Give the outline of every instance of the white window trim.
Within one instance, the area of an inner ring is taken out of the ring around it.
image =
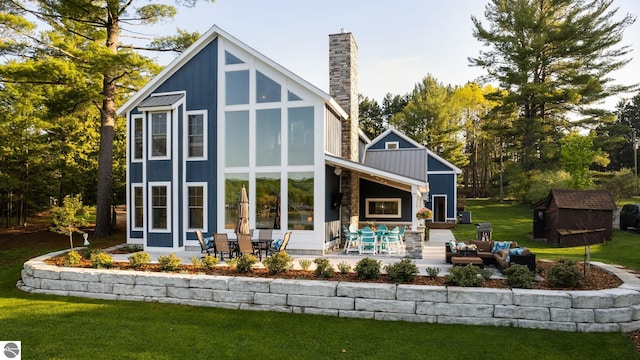
[[[402,218],[402,198],[366,198],[365,201],[365,214],[366,218]],[[369,214],[369,204],[372,202],[398,202],[398,214]]]
[[[184,217],[183,221],[187,232],[191,232],[196,230],[200,230],[205,233],[208,232],[208,182],[185,182],[184,193]],[[188,191],[189,187],[203,187],[203,228],[191,228],[189,225],[189,195]]]
[[[171,118],[172,112],[170,111],[157,111],[153,112],[147,112],[148,116],[149,123],[149,127],[150,131],[148,131],[149,140],[148,143],[148,158],[151,160],[167,160],[171,159],[171,143],[172,128],[171,124],[173,123]],[[153,126],[152,115],[158,113],[165,113],[167,118],[166,135],[166,155],[160,156],[153,156]]]
[[[131,183],[131,200],[132,208],[130,222],[131,220],[131,231],[144,231],[144,227],[146,222],[145,206],[146,202],[146,195],[144,189],[144,185],[141,183]],[[142,227],[135,227],[135,217],[136,205],[135,198],[135,188],[142,188],[142,206],[143,216]]]
[[[171,182],[148,182],[148,200],[149,198],[148,207],[148,222],[149,232],[158,233],[172,233],[172,198],[171,194],[172,192],[172,186]],[[153,228],[153,200],[152,192],[153,188],[158,186],[163,186],[167,188],[167,195],[166,193],[167,201],[167,228]]]
[[[394,150],[399,149],[399,142],[397,141],[388,141],[390,142],[385,142],[385,149],[390,149]]]
[[[184,122],[184,127],[183,131],[185,140],[184,141],[184,152],[186,160],[196,160],[198,161],[207,160],[208,156],[208,151],[207,147],[208,141],[208,110],[193,110],[186,112],[186,118]],[[193,156],[189,156],[189,122],[188,120],[190,115],[203,115],[203,155],[195,157]]]
[[[132,116],[131,137],[132,141],[131,142],[131,163],[136,163],[143,162],[145,155],[144,151],[146,143],[146,128],[144,118],[144,114],[137,114]],[[135,124],[138,119],[142,122],[142,155],[140,158],[136,158],[135,155],[136,140],[135,135]]]

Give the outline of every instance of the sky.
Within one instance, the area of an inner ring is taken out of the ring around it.
[[[484,11],[487,0],[261,0],[217,0],[212,3],[202,0],[193,8],[180,7],[174,21],[154,26],[134,29],[152,36],[170,35],[178,28],[203,34],[214,24],[238,39],[327,93],[329,89],[328,56],[329,34],[339,33],[343,29],[353,33],[358,47],[358,85],[360,94],[381,102],[385,94],[403,95],[411,91],[417,83],[430,74],[443,84],[462,85],[485,74],[483,69],[469,66],[468,57],[477,57],[483,46],[473,37],[471,15],[484,21]],[[632,46],[634,59],[622,70],[611,75],[621,84],[640,82],[640,0],[614,0],[620,18],[629,12],[639,19],[625,31],[623,44]],[[603,107],[613,110],[621,97],[607,99]],[[164,55],[156,59],[165,66],[176,56]],[[628,98],[636,94],[624,94]]]

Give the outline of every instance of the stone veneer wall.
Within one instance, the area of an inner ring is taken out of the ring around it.
[[[628,332],[640,329],[640,280],[629,274],[621,276],[625,284],[618,288],[596,291],[562,291],[476,288],[337,282],[328,281],[272,279],[111,270],[69,268],[47,265],[42,260],[64,252],[59,252],[32,259],[24,264],[19,288],[28,292],[102,299],[159,302],[232,309],[302,313],[353,318],[450,324],[504,326],[579,332]]]

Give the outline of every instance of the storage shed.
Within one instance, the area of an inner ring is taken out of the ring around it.
[[[616,204],[610,192],[605,190],[565,190],[555,189],[550,191],[548,196],[532,206],[533,210],[533,228],[534,238],[544,239],[550,244],[562,247],[576,246],[601,243],[612,238],[613,212],[616,208]]]

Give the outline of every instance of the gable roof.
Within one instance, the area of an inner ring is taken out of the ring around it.
[[[553,199],[558,208],[565,209],[599,210],[615,210],[617,207],[613,198],[610,192],[606,190],[582,190],[560,189],[552,189],[546,199],[544,199],[547,207]]]
[[[405,140],[412,145],[417,148],[424,148],[424,146],[407,136],[407,135],[392,127],[390,127],[371,141],[367,146],[365,150],[375,145],[386,137],[390,134],[394,134],[401,138]]]
[[[219,37],[232,43],[253,56],[302,85],[304,87],[324,100],[326,104],[344,118],[350,117],[331,96],[295,74],[229,34],[214,24],[211,28],[168,65],[157,75],[138,91],[123,105],[117,110],[117,114],[122,116],[136,107],[142,101],[148,97],[161,85],[190,60],[215,39]]]

